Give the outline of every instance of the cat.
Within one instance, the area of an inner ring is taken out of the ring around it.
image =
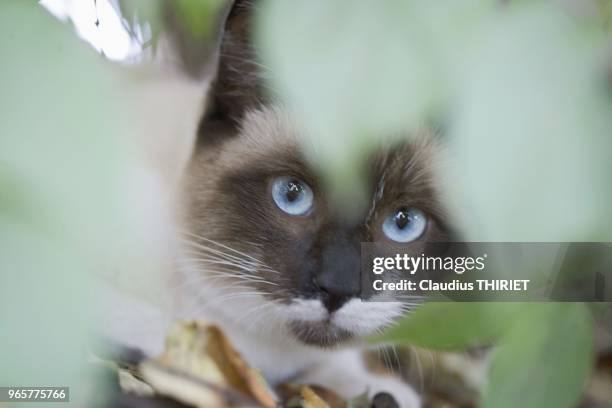
[[[188,165],[182,187],[182,265],[175,278],[181,290],[176,295],[181,315],[216,323],[223,328],[249,363],[260,370],[272,384],[287,380],[323,385],[348,398],[367,392],[371,396],[384,392],[391,394],[400,406],[412,407],[421,405],[417,392],[398,379],[369,372],[363,360],[361,338],[389,327],[414,306],[395,302],[374,302],[360,299],[360,242],[400,242],[416,252],[422,250],[425,242],[446,240],[448,228],[435,180],[433,167],[439,148],[433,133],[427,130],[405,142],[381,147],[365,166],[372,201],[358,220],[348,221],[328,199],[316,169],[308,161],[301,144],[300,131],[289,113],[280,102],[265,92],[264,73],[251,41],[252,2],[236,2],[228,15],[220,46],[217,73],[208,97],[208,107],[201,121],[193,155]]]
[[[249,364],[259,370],[272,385],[285,381],[321,385],[349,399],[367,392],[369,396],[390,395],[402,407],[420,407],[420,398],[413,388],[395,377],[370,371],[363,358],[364,336],[379,333],[418,305],[411,303],[369,301],[360,297],[360,242],[402,243],[409,252],[420,253],[428,241],[446,241],[449,237],[449,228],[434,171],[440,147],[433,130],[424,129],[404,142],[385,143],[365,162],[363,174],[372,200],[357,218],[348,219],[328,197],[317,168],[311,165],[303,148],[301,130],[282,103],[265,91],[264,68],[251,43],[251,21],[257,2],[237,0],[231,8],[224,9],[219,41],[212,53],[213,83],[207,83],[204,113],[192,123],[183,123],[185,129],[198,129],[185,139],[194,147],[185,166],[180,159],[172,163],[172,148],[156,148],[156,154],[171,171],[159,194],[180,195],[176,238],[172,227],[165,228],[168,253],[178,249],[158,302],[146,303],[111,290],[102,294],[109,306],[104,313],[106,336],[128,347],[141,349],[148,355],[160,354],[167,329],[176,319],[194,319],[219,325]],[[199,69],[192,59],[182,69],[190,76]],[[144,284],[139,292],[158,296]],[[172,141],[163,136],[164,146]],[[153,124],[146,129],[155,132]],[[169,61],[181,61],[173,56]]]

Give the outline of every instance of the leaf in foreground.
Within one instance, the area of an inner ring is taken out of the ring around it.
[[[494,355],[491,368],[490,382],[483,396],[482,406],[500,408],[511,407],[558,408],[574,406],[582,392],[585,381],[590,372],[593,358],[593,328],[590,314],[584,304],[574,303],[564,304],[550,303],[548,304],[532,304],[523,310],[512,331],[507,335]]]

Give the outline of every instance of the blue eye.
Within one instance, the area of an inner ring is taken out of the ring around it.
[[[272,188],[272,196],[277,206],[286,213],[292,215],[305,215],[313,208],[314,195],[311,188],[305,183],[294,178],[288,177],[279,177],[273,181]]]
[[[386,218],[382,226],[384,234],[390,239],[397,242],[404,243],[413,241],[419,238],[425,230],[427,225],[427,217],[421,210],[414,208],[401,208]]]

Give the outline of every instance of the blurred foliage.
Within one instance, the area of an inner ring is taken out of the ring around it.
[[[180,61],[181,68],[191,76],[195,78],[201,78],[208,74],[208,64],[216,51],[217,43],[215,39],[222,26],[224,13],[227,9],[229,2],[225,0],[175,0],[171,1],[153,0],[117,0],[119,7],[119,13],[123,17],[127,30],[132,33],[137,32],[145,25],[150,28],[151,38],[144,47],[155,50],[159,44],[161,35],[166,34],[166,40],[170,40],[169,48],[163,51],[172,53],[175,64]]]
[[[500,338],[509,325],[509,321],[516,315],[516,311],[523,306],[519,303],[464,303],[460,304],[450,303],[432,303],[426,304],[402,323],[390,329],[385,333],[383,338],[375,338],[374,341],[407,342],[414,345],[439,350],[459,350],[473,347],[493,344]]]
[[[489,377],[482,399],[482,407],[568,407],[575,406],[583,390],[585,382],[591,371],[594,358],[593,324],[591,314],[584,304],[576,303],[448,303],[428,303],[381,336],[373,339],[374,342],[406,343],[437,350],[464,350],[474,347],[494,345]]]
[[[123,120],[121,98],[113,77],[104,60],[75,37],[70,27],[57,21],[34,2],[8,0],[0,3],[0,49],[4,58],[0,68],[0,181],[0,262],[1,266],[0,306],[0,385],[71,386],[71,402],[83,406],[95,396],[85,365],[95,304],[91,299],[90,273],[101,266],[115,247],[131,241],[121,204],[122,153],[127,147],[125,136],[129,129]]]
[[[561,11],[548,4],[536,4],[511,8],[507,13],[492,17],[485,38],[475,49],[462,78],[460,96],[453,109],[449,135],[453,167],[449,173],[449,201],[463,204],[454,208],[458,220],[470,239],[488,241],[571,241],[610,240],[612,229],[607,217],[612,199],[608,175],[612,173],[611,151],[612,107],[606,84],[602,39],[587,32]]]
[[[157,272],[162,266],[152,263],[160,259],[149,252],[162,250],[154,241],[161,241],[159,230],[147,225],[164,215],[158,210],[164,197],[147,198],[160,191],[159,182],[142,168],[146,153],[137,145],[142,129],[142,113],[157,114],[169,91],[155,81],[154,73],[145,69],[138,71],[123,70],[109,62],[76,36],[71,26],[58,21],[35,2],[7,0],[0,2],[0,49],[4,57],[0,69],[0,198],[0,260],[1,268],[0,302],[0,385],[70,386],[70,403],[79,406],[103,406],[107,393],[101,391],[103,382],[87,363],[93,333],[99,330],[100,317],[122,312],[115,310],[102,310],[99,294],[101,280],[113,280],[119,289],[148,295],[163,303]],[[149,5],[134,0],[125,20],[161,24],[160,12],[152,1]],[[189,95],[171,107],[163,106],[164,113],[174,112],[189,100]],[[192,2],[182,1],[183,12],[201,13],[202,8],[188,9]],[[156,101],[146,101],[148,111],[142,108],[144,95]],[[190,91],[201,101],[201,89]],[[146,140],[151,142],[155,136],[149,133]]]
[[[176,14],[182,25],[191,36],[200,41],[200,45],[211,36],[214,23],[213,17],[222,6],[227,3],[223,0],[175,0],[171,2],[165,2],[161,0],[117,0],[119,7],[120,14],[126,21],[131,28],[140,24],[147,23],[151,25],[153,33],[158,34],[163,29],[164,23],[164,13],[171,11]]]
[[[177,0],[173,2],[173,7],[175,8],[177,15],[194,38],[201,40],[206,40],[212,35],[213,25],[213,19],[209,16],[214,16],[219,9],[224,4],[224,0]]]
[[[584,386],[585,380],[591,371],[594,339],[592,320],[589,312],[585,305],[574,303],[561,304],[555,303],[524,305],[514,318],[508,331],[500,340],[499,347],[494,351],[488,386],[483,397],[483,406],[500,408],[511,407],[553,407],[576,406]]]
[[[328,177],[330,195],[339,203],[363,203],[367,200],[359,173],[363,157],[384,138],[395,138],[415,129],[444,100],[454,73],[457,56],[475,34],[484,17],[493,7],[494,1],[467,0],[459,2],[451,0],[386,2],[380,5],[361,0],[351,1],[344,0],[331,2],[318,0],[311,2],[266,1],[262,3],[258,33],[262,56],[272,73],[272,86],[286,102],[307,130],[306,135],[313,140],[305,145],[313,148],[312,157]],[[350,206],[343,205],[345,212],[350,212]]]

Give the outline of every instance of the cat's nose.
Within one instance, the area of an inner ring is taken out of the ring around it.
[[[321,300],[330,314],[339,309],[349,300],[354,297],[354,293],[339,285],[331,284],[320,283],[316,277],[315,279],[315,283],[321,293]]]
[[[360,245],[363,227],[359,224],[350,224],[334,222],[330,222],[323,227],[313,248],[313,258],[319,261],[314,274],[311,278],[319,297],[330,314],[339,309],[351,299],[359,296],[361,292],[361,264]]]
[[[322,260],[319,271],[314,278],[315,284],[319,290],[323,302],[330,313],[336,311],[351,298],[359,296],[360,292],[360,279],[361,260],[358,246],[351,242],[339,240],[332,244],[327,246],[323,252]]]

